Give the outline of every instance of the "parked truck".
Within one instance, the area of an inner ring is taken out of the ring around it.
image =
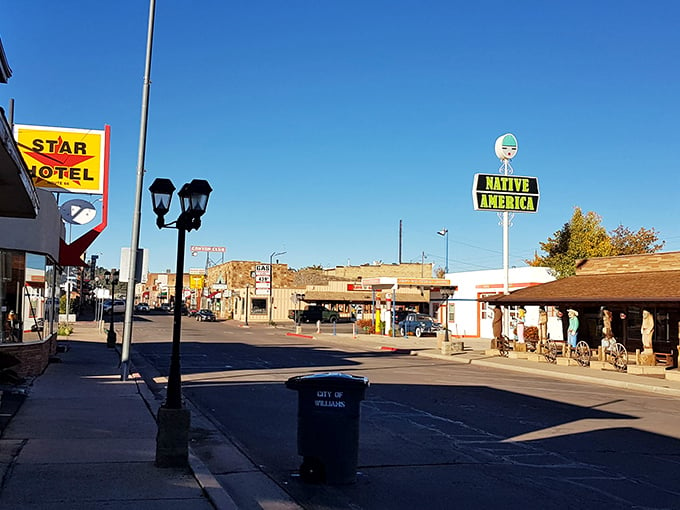
[[[315,322],[319,321],[326,322],[337,322],[339,319],[339,313],[336,311],[327,309],[325,306],[319,305],[308,305],[302,310],[289,310],[288,317],[296,322]]]

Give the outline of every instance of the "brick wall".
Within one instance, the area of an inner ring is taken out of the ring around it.
[[[602,257],[582,260],[577,265],[576,273],[580,275],[593,274],[599,274],[659,271],[680,270],[680,252],[670,252],[666,253],[659,253],[623,256],[611,257]]]
[[[220,280],[229,287],[227,289],[235,289],[244,288],[248,285],[253,288],[255,279],[251,276],[251,272],[255,271],[257,265],[266,264],[258,261],[231,261],[208,268],[208,277],[206,283],[206,287],[210,287]],[[274,287],[291,287],[294,279],[295,272],[289,269],[287,264],[272,264]]]
[[[49,361],[49,357],[56,353],[57,341],[57,335],[55,334],[49,338],[39,342],[4,344],[0,344],[0,352],[14,356],[20,360],[20,364],[10,368],[22,377],[28,377],[37,376],[43,373]]]

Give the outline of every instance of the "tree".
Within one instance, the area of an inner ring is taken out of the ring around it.
[[[611,237],[613,249],[615,255],[626,255],[646,253],[654,253],[663,248],[665,241],[659,241],[658,233],[654,228],[650,229],[640,228],[636,233],[620,224],[618,227],[611,232]]]
[[[541,256],[536,253],[533,259],[525,261],[529,266],[551,268],[557,278],[563,278],[575,274],[576,260],[586,258],[656,252],[663,247],[664,242],[659,242],[657,232],[653,229],[641,228],[638,232],[634,233],[629,229],[620,225],[609,234],[601,224],[602,218],[591,210],[584,215],[580,207],[575,207],[571,220],[544,242],[539,243],[541,250],[547,255]]]

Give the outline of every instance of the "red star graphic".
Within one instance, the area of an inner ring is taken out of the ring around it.
[[[59,142],[53,153],[28,151],[27,150],[26,154],[44,165],[52,167],[59,166],[72,167],[76,167],[81,163],[94,157],[90,155],[62,154],[58,153],[63,142],[61,135],[58,139]]]

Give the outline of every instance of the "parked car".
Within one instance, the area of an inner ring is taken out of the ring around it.
[[[216,317],[213,312],[207,309],[202,309],[197,312],[196,317],[197,321],[209,321],[213,322],[216,321]]]
[[[197,309],[190,309],[188,312],[188,317],[194,317],[198,314],[199,310]]]
[[[398,323],[399,331],[402,336],[406,336],[410,333],[414,334],[416,337],[420,337],[424,334],[435,334],[437,331],[442,329],[442,325],[434,320],[436,319],[424,314],[414,313],[408,313],[406,318]]]
[[[289,310],[288,317],[296,322],[316,322],[318,321],[334,323],[339,320],[339,314],[337,311],[328,309],[324,306],[320,305],[307,305],[304,310]]]
[[[162,303],[160,306],[160,308],[162,311],[169,312],[171,311],[171,308],[169,303]]]
[[[149,312],[150,309],[148,304],[146,303],[138,303],[135,307],[135,311],[142,313],[146,313]]]
[[[121,313],[125,312],[125,300],[112,300],[108,299],[103,301],[103,314],[110,314],[112,309],[114,314]]]

